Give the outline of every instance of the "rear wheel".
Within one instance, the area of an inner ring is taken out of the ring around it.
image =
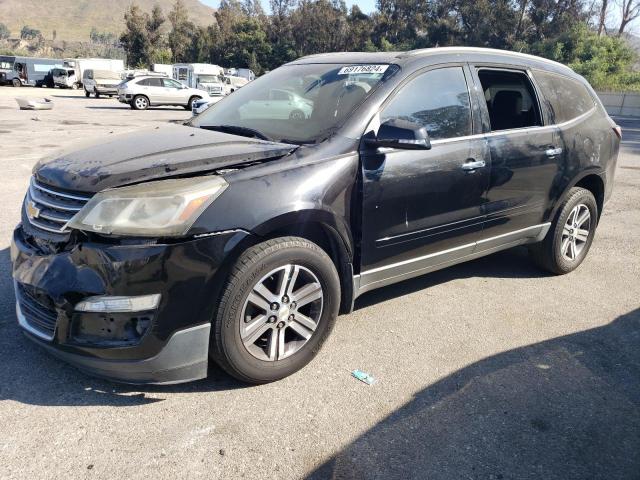
[[[304,120],[306,117],[303,111],[297,109],[292,111],[289,115],[289,119],[292,120],[298,120],[296,121]]]
[[[90,96],[90,92],[86,90],[85,89],[85,94],[86,98],[89,98]]]
[[[147,97],[141,95],[139,95],[133,98],[131,105],[134,110],[146,110],[149,106],[149,101]]]
[[[77,83],[73,83],[71,86],[72,91],[73,90],[77,90],[78,89],[78,85]]]
[[[19,79],[15,78],[12,81],[13,88],[14,87],[21,87],[22,85],[21,81]]]
[[[338,275],[331,259],[318,245],[299,237],[283,237],[261,243],[244,252],[233,267],[213,321],[210,353],[214,361],[236,378],[249,383],[265,383],[281,379],[301,369],[313,359],[332,330],[338,311],[340,300],[340,292]]]
[[[556,274],[565,274],[571,272],[580,265],[588,253],[594,237],[598,218],[598,208],[597,203],[592,193],[584,188],[574,187],[569,192],[547,234],[543,241],[530,247],[532,258],[542,268]]]
[[[97,89],[94,88],[94,94],[96,99],[100,98],[100,94]]]

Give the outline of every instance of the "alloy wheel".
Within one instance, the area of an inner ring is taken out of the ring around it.
[[[588,242],[591,226],[591,214],[589,208],[583,204],[577,204],[571,211],[563,228],[561,240],[561,253],[564,258],[571,261],[575,261],[580,255]]]
[[[270,272],[259,280],[253,287],[243,307],[240,328],[240,335],[243,345],[252,356],[261,360],[274,362],[289,357],[301,349],[312,338],[322,314],[323,302],[323,289],[316,275],[305,267],[293,264],[287,264]]]
[[[147,100],[143,97],[139,97],[135,99],[135,104],[138,109],[142,109],[143,110],[147,108],[148,104]]]

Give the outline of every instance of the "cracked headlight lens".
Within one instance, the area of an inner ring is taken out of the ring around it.
[[[142,236],[180,236],[186,234],[197,218],[217,197],[221,195],[228,185],[222,177],[216,176],[161,180],[132,186],[109,189],[98,193],[68,222],[70,228],[106,234]]]

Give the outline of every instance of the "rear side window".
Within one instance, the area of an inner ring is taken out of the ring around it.
[[[149,80],[147,79],[143,79],[137,82],[137,84],[141,86],[149,86]]]
[[[562,123],[573,119],[591,110],[595,105],[594,101],[585,85],[575,80],[559,75],[541,71],[535,71],[534,74],[545,98],[546,103],[551,113],[554,123]]]
[[[479,69],[478,74],[489,114],[492,131],[532,127],[542,125],[541,116],[534,88],[526,74],[519,72],[501,70]]]
[[[462,67],[447,67],[427,72],[412,80],[399,91],[381,113],[380,117],[381,122],[391,119],[401,119],[410,121],[424,126],[433,140],[457,137],[471,134],[471,111],[469,94]]]
[[[148,85],[154,87],[163,87],[163,83],[161,78],[149,78],[148,80],[147,78]]]

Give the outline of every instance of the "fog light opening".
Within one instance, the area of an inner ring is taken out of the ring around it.
[[[137,312],[153,310],[157,308],[159,304],[161,296],[160,294],[150,294],[152,295],[134,296],[98,296],[90,297],[80,302],[75,306],[75,310],[81,312],[94,312],[98,313],[117,312]]]

